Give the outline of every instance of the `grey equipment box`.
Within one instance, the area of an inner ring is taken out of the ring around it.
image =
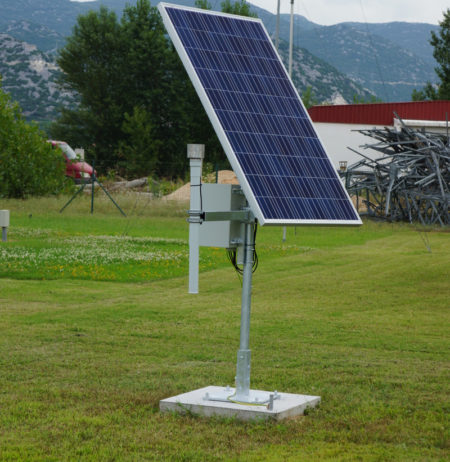
[[[237,210],[242,210],[247,204],[245,197],[239,185],[221,184],[206,184],[201,185],[201,192],[202,208],[204,212],[219,212]],[[232,248],[236,248],[240,239],[242,239],[243,224],[236,221],[211,221],[209,222],[204,222],[200,225],[199,242],[200,246]]]
[[[10,223],[10,214],[9,210],[0,210],[0,227],[9,227]]]

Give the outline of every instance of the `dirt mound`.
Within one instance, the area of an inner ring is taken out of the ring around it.
[[[239,183],[236,176],[234,172],[230,170],[223,170],[218,172],[218,183],[223,184],[239,184]]]
[[[190,197],[190,183],[187,183],[175,191],[165,197],[166,200],[189,201]],[[230,170],[223,170],[218,172],[218,183],[223,184],[239,184],[236,176],[234,172]],[[215,182],[215,174],[212,174],[208,180],[208,182]]]

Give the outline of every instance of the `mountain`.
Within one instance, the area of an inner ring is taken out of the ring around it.
[[[438,31],[438,25],[398,22],[380,24],[370,24],[350,22],[329,26],[323,26],[310,22],[302,16],[296,15],[294,19],[294,43],[298,46],[308,49],[311,53],[332,65],[338,70],[374,93],[384,101],[410,101],[413,88],[421,89],[427,81],[436,82],[437,78],[433,68],[437,65],[432,55],[433,49],[429,43],[431,31]],[[290,16],[283,13],[280,17],[280,37],[288,41]],[[275,21],[269,21],[266,26],[272,35],[275,30]]]
[[[335,67],[366,88],[374,92],[384,101],[409,101],[413,88],[421,89],[427,81],[436,82],[436,77],[433,66],[413,52],[382,36],[368,34],[364,28],[356,27],[344,23],[332,26],[323,26],[318,29],[298,32],[295,43],[300,43],[312,53]]]
[[[46,26],[30,22],[26,20],[12,20],[2,27],[1,27],[0,31],[14,37],[15,39],[35,45],[41,51],[54,54],[60,48],[65,45],[65,36]]]
[[[439,26],[431,24],[419,23],[392,22],[388,23],[375,23],[365,24],[352,22],[342,24],[365,31],[375,36],[382,37],[396,44],[402,48],[410,51],[415,55],[435,66],[436,63],[433,57],[433,48],[429,42],[431,37],[431,32],[438,32]]]
[[[2,31],[4,26],[8,24],[12,21],[19,21],[24,20],[36,24],[45,26],[63,36],[67,36],[71,34],[72,28],[76,21],[78,15],[83,14],[92,9],[98,10],[102,3],[109,8],[114,10],[120,14],[126,3],[131,3],[124,0],[108,0],[87,2],[83,3],[67,0],[0,0],[0,27]]]
[[[60,91],[55,82],[59,72],[53,56],[42,52],[34,45],[20,41],[6,34],[0,34],[0,75],[2,75],[2,89],[11,94],[13,100],[18,101],[23,110],[23,114],[27,119],[39,121],[51,120],[55,117],[58,106],[73,104],[75,99],[72,94]]]
[[[303,48],[293,47],[293,62],[292,79],[300,94],[304,93],[310,86],[313,99],[317,103],[322,102],[326,102],[334,104],[340,104],[351,101],[356,95],[359,99],[368,100],[374,95],[362,87],[362,86],[350,79],[344,74],[336,70],[333,66],[311,54],[307,49]],[[287,69],[288,66],[288,59],[289,49],[288,42],[280,38],[279,53]]]

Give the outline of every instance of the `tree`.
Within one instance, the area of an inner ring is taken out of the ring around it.
[[[435,70],[440,82],[435,86],[428,82],[423,90],[414,90],[412,96],[412,101],[418,101],[427,99],[432,100],[450,100],[450,7],[444,14],[443,20],[439,23],[440,29],[438,33],[433,32],[432,30],[430,43],[434,48],[433,55],[438,64]]]
[[[257,17],[256,13],[251,12],[251,8],[249,4],[244,0],[238,0],[233,3],[229,0],[224,0],[221,4],[221,8],[222,12],[251,17]]]
[[[9,95],[2,91],[0,78],[0,197],[19,198],[25,198],[29,196],[53,194],[61,191],[65,182],[65,164],[62,154],[52,149],[51,145],[47,143],[42,132],[34,125],[27,124],[17,103],[12,102]]]
[[[119,128],[123,121],[122,96],[118,97],[122,88],[124,43],[121,39],[121,31],[116,15],[102,5],[98,12],[91,11],[79,17],[72,34],[67,40],[65,47],[60,50],[57,61],[62,71],[60,82],[64,90],[75,92],[79,97],[79,107],[71,109],[63,109],[61,117],[51,129],[52,136],[85,147],[88,154],[95,154],[100,167],[115,161],[114,148],[120,138]]]
[[[176,150],[174,144],[180,137],[174,134],[177,125],[172,116],[177,105],[174,101],[171,78],[175,72],[176,63],[157,10],[146,0],[138,0],[135,6],[126,5],[120,24],[114,12],[103,6],[97,11],[92,11],[80,16],[66,45],[59,53],[58,63],[62,70],[61,83],[66,90],[75,91],[79,96],[78,108],[63,110],[60,118],[52,128],[52,135],[85,147],[90,155],[95,157],[99,168],[119,169],[126,174],[149,174],[148,168],[158,163],[145,161],[143,153],[132,159],[133,153],[137,154],[136,133],[144,129],[144,122],[155,141],[148,146],[161,146],[159,152],[152,152],[150,158],[159,156],[169,159]],[[131,128],[131,120],[139,118],[139,127]],[[128,173],[128,160],[131,166]]]
[[[122,125],[122,130],[129,137],[125,140],[122,140],[119,145],[121,154],[126,161],[127,172],[132,176],[139,176],[144,170],[148,174],[156,171],[160,157],[159,153],[162,147],[162,142],[158,138],[156,130],[149,113],[142,107],[135,107],[132,115],[125,113],[125,119]]]
[[[355,94],[353,97],[353,104],[368,104],[381,103],[382,99],[374,95],[369,96],[371,97],[366,98],[362,96]]]
[[[136,5],[126,5],[120,23],[114,13],[102,6],[98,12],[92,11],[80,17],[65,47],[60,51],[58,62],[63,72],[61,82],[67,90],[75,91],[79,96],[79,104],[77,108],[63,110],[59,119],[52,127],[52,136],[84,146],[90,156],[95,156],[98,168],[118,169],[123,176],[154,174],[168,176],[179,176],[184,174],[188,167],[186,156],[186,142],[207,143],[208,157],[215,159],[223,155],[221,148],[191,83],[166,33],[157,9],[151,6],[149,0],[138,0]]]
[[[314,96],[312,91],[312,87],[308,86],[302,94],[301,97],[303,103],[306,109],[308,109],[313,106],[317,104],[317,101]]]

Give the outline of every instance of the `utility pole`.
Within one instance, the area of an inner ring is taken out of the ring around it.
[[[276,31],[275,42],[276,50],[279,51],[279,37],[280,19],[280,1],[282,0],[278,0],[277,3],[277,7],[276,26]]]
[[[292,80],[292,70],[293,50],[293,41],[294,11],[294,0],[291,0],[290,5],[291,3],[290,18],[290,30],[289,51],[289,75]]]

